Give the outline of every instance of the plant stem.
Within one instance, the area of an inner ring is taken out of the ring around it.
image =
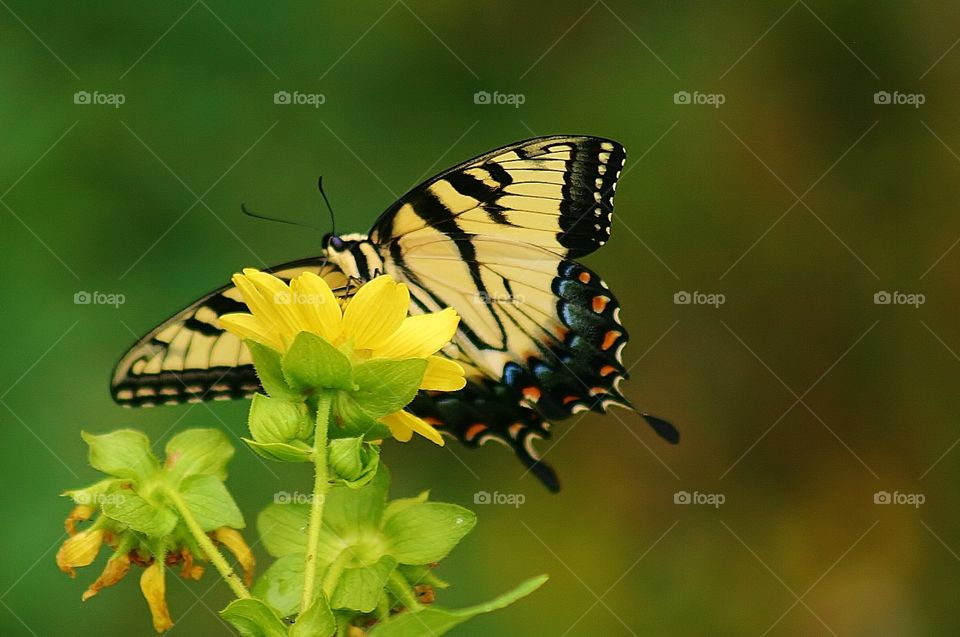
[[[301,600],[301,612],[309,607],[315,597],[317,554],[323,520],[323,507],[329,484],[327,474],[327,463],[328,429],[332,400],[330,392],[321,392],[318,396],[317,411],[313,449],[313,456],[315,479],[310,511],[303,594]]]
[[[251,595],[240,578],[233,570],[211,539],[202,528],[179,493],[172,489],[166,489],[165,494],[177,509],[195,540],[205,555],[215,567],[238,598],[243,599],[250,598]]]

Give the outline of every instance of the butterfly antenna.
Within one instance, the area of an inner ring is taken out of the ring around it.
[[[280,218],[263,215],[250,210],[245,203],[241,203],[240,207],[243,214],[252,218],[280,223],[321,231],[319,227],[304,223]]]
[[[323,178],[321,175],[318,179],[318,189],[324,201],[328,211],[331,223],[331,227],[330,234],[336,236],[335,225],[335,215],[331,205],[323,187]]]
[[[317,182],[318,189],[323,199],[328,211],[331,225],[330,236],[336,236],[335,215],[329,200],[325,192],[323,185],[323,176],[320,175]],[[326,245],[323,246],[323,257],[322,268],[326,266],[328,260],[329,252]]]

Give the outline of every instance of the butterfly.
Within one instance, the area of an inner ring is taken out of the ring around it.
[[[292,262],[267,270],[284,281],[310,270],[345,297],[360,283],[385,272],[410,287],[412,314],[455,308],[461,317],[458,333],[441,354],[462,364],[468,381],[465,389],[450,393],[421,392],[407,409],[471,448],[492,440],[503,443],[552,491],[560,490],[556,471],[540,460],[533,441],[549,438],[551,423],[584,411],[605,412],[611,405],[637,411],[618,388],[627,375],[621,353],[628,340],[617,299],[598,274],[574,260],[600,249],[610,238],[615,187],[625,161],[624,147],[612,140],[587,136],[548,136],[514,143],[480,155],[425,181],[400,198],[376,220],[369,234],[325,235],[320,256]],[[131,348],[117,364],[111,383],[112,397],[123,406],[139,406],[247,398],[261,390],[250,355],[243,342],[220,327],[220,315],[247,310],[238,289],[229,284],[206,295],[151,331]],[[653,429],[668,442],[677,443],[680,435],[670,422],[640,412]]]

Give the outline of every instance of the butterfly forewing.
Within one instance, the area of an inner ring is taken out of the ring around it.
[[[116,366],[111,386],[113,397],[120,405],[147,406],[206,400],[223,400],[247,397],[256,392],[260,387],[247,349],[240,339],[222,329],[218,317],[233,312],[247,312],[238,289],[229,284],[198,300],[153,330],[133,347]],[[285,281],[303,272],[310,271],[322,276],[334,290],[346,293],[350,284],[347,277],[335,266],[323,263],[321,258],[310,258],[282,265],[269,271]]]

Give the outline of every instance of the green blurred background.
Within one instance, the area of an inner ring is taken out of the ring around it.
[[[453,607],[485,599],[536,573],[550,573],[550,583],[527,601],[458,629],[457,635],[954,635],[960,630],[955,598],[960,579],[958,404],[960,329],[955,312],[960,266],[959,179],[960,8],[943,3],[720,3],[694,9],[681,3],[590,2],[432,3],[413,0],[357,3],[278,2],[254,6],[218,1],[60,3],[4,0],[0,9],[0,253],[4,362],[0,376],[2,442],[0,634],[151,634],[149,618],[134,577],[82,605],[79,596],[100,568],[83,569],[75,582],[58,571],[53,560],[69,505],[58,493],[94,481],[78,431],[139,426],[161,445],[175,431],[202,425],[243,432],[244,403],[126,411],[112,404],[107,389],[111,366],[135,337],[244,266],[263,266],[317,253],[321,233],[242,217],[241,200],[260,211],[326,227],[314,181],[322,173],[342,231],[363,231],[394,198],[423,177],[488,149],[537,134],[586,133],[613,137],[628,147],[612,242],[586,260],[617,291],[632,340],[624,355],[633,377],[624,387],[631,400],[679,424],[684,440],[672,449],[626,412],[568,421],[541,447],[565,483],[560,495],[549,495],[502,447],[437,449],[422,440],[385,449],[399,495],[432,488],[435,498],[476,508],[481,519],[476,530],[440,569],[455,584],[440,600]],[[250,519],[279,490],[307,490],[311,479],[301,467],[268,466],[240,447],[228,481]],[[167,582],[176,635],[229,635],[214,613],[230,599],[210,572],[200,583]],[[121,307],[73,304],[80,290],[125,294]],[[477,491],[525,495],[522,507],[472,504]],[[724,294],[722,307],[674,304],[679,291]],[[874,304],[875,292],[925,294],[920,307]],[[475,91],[524,95],[523,106],[474,104]],[[274,104],[276,91],[324,95],[321,106]],[[124,95],[122,106],[73,103],[76,91]],[[925,496],[922,506],[874,504],[877,491]],[[674,503],[680,491],[724,495],[722,506]],[[674,103],[677,91],[724,96],[723,105]],[[876,91],[923,96],[923,105],[875,103]]]

